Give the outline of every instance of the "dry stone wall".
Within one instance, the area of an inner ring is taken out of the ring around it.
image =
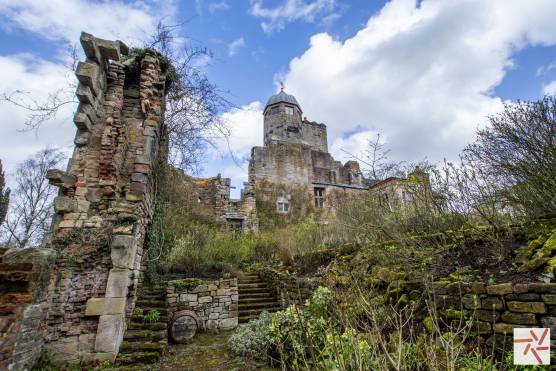
[[[167,306],[169,309],[170,317],[179,312],[190,311],[194,312],[197,318],[199,330],[209,330],[218,329],[229,330],[235,328],[238,324],[238,287],[237,278],[225,279],[199,281],[192,279],[169,281],[167,289]]]
[[[126,327],[126,321],[134,308],[144,255],[143,244],[146,228],[152,216],[156,168],[166,152],[163,120],[166,77],[161,69],[157,52],[147,49],[142,55],[128,56],[129,50],[121,41],[101,40],[83,32],[80,38],[87,60],[78,64],[76,74],[79,84],[76,94],[80,102],[74,120],[77,129],[75,149],[65,172],[54,170],[48,173],[49,181],[61,189],[54,203],[56,215],[53,222],[53,233],[48,245],[58,252],[58,258],[49,288],[48,333],[46,341],[58,359],[67,362],[94,362],[115,359]]]

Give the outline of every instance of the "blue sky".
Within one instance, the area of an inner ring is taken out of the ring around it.
[[[67,45],[78,42],[79,31],[84,30],[105,38],[119,38],[131,45],[141,44],[159,19],[172,23],[183,23],[182,36],[194,44],[209,48],[214,55],[205,69],[208,76],[239,108],[222,114],[231,129],[230,145],[234,155],[243,160],[238,164],[232,161],[223,142],[209,152],[201,175],[227,175],[239,189],[246,176],[246,161],[252,146],[262,143],[262,109],[268,97],[278,89],[278,81],[284,80],[287,92],[295,94],[309,119],[327,123],[329,130],[329,148],[338,159],[347,160],[344,149],[356,154],[364,152],[367,141],[380,131],[394,158],[408,161],[454,159],[479,126],[485,125],[485,117],[499,111],[504,101],[533,100],[556,91],[556,4],[553,0],[464,1],[438,0],[349,1],[335,0],[210,0],[167,1],[157,0],[131,1],[54,0],[47,2],[35,0],[0,0],[0,93],[7,94],[21,88],[39,102],[59,86],[64,86],[73,79],[67,68]],[[2,102],[0,106],[0,156],[9,172],[29,154],[47,145],[71,148],[74,130],[71,120],[73,107],[67,107],[37,132],[22,133],[26,112]]]

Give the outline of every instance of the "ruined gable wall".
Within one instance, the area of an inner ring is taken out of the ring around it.
[[[303,141],[309,145],[313,150],[320,151],[328,153],[327,132],[326,125],[315,122],[304,120],[302,124],[302,129]]]
[[[142,265],[145,230],[152,216],[155,184],[154,175],[157,163],[166,153],[166,143],[163,124],[164,100],[166,78],[160,67],[157,52],[147,49],[144,55],[126,59],[127,47],[121,43],[98,39],[82,33],[81,42],[88,60],[79,63],[76,72],[79,82],[77,93],[80,103],[74,121],[78,129],[75,141],[76,146],[66,172],[52,171],[48,174],[51,183],[60,187],[60,193],[54,203],[56,215],[53,225],[53,235],[49,245],[59,253],[49,289],[48,334],[46,341],[58,359],[70,362],[91,362],[99,360],[114,360],[119,348],[126,325],[126,321],[134,307]]]

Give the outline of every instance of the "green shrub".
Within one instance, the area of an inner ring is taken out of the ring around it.
[[[261,359],[265,358],[269,349],[270,343],[270,335],[269,337],[270,326],[274,315],[265,311],[260,314],[258,318],[247,323],[239,326],[230,337],[228,341],[228,346],[232,354],[237,356],[250,357]]]
[[[143,322],[148,323],[154,323],[159,321],[160,317],[160,313],[158,310],[154,309],[150,309],[143,317]]]

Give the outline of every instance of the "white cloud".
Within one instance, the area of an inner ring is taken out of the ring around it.
[[[314,35],[311,39],[309,48],[300,56],[292,60],[286,73],[281,76],[288,92],[295,95],[309,118],[327,124],[332,149],[336,151],[343,146],[350,146],[350,152],[359,152],[364,148],[352,148],[365,142],[357,140],[363,134],[357,133],[355,138],[341,138],[346,133],[358,128],[364,132],[381,132],[387,137],[392,156],[409,161],[424,159],[440,160],[444,157],[453,158],[472,138],[477,126],[484,125],[486,116],[498,112],[502,106],[502,100],[494,94],[494,88],[501,82],[512,63],[512,56],[527,45],[556,45],[556,2],[549,0],[538,0],[526,3],[518,0],[500,2],[424,0],[418,3],[414,0],[395,0],[388,3],[353,37],[342,42],[325,33]]]
[[[246,46],[246,44],[243,36],[232,41],[228,46],[228,55],[231,57],[237,54],[238,51],[242,48]]]
[[[2,161],[5,167],[9,183],[13,181],[11,175],[19,163],[39,150],[48,146],[61,148],[69,152],[73,146],[73,139],[76,131],[72,119],[75,107],[74,103],[63,106],[58,113],[56,119],[51,122],[45,123],[39,131],[32,131],[20,132],[24,127],[24,123],[29,112],[23,109],[7,103],[1,103],[0,108],[0,148],[2,148]],[[6,57],[0,56],[0,92],[12,92],[18,89],[28,93],[27,97],[41,101],[56,87],[67,86],[68,70],[62,65],[43,60],[34,56],[24,55],[15,55]]]
[[[543,87],[543,94],[546,95],[556,95],[556,80],[554,81],[553,81]]]
[[[267,19],[260,24],[264,32],[268,33],[282,30],[289,23],[300,20],[307,22],[313,22],[319,19],[327,19],[329,23],[334,18],[332,15],[336,7],[336,0],[315,0],[307,2],[303,0],[286,0],[281,4],[273,8],[265,8],[262,0],[252,0],[252,4],[250,10],[250,14],[261,19]]]
[[[213,3],[209,4],[208,9],[211,14],[216,12],[219,11],[224,11],[229,9],[230,8],[229,4],[225,1],[219,1],[217,2],[211,2]]]
[[[118,38],[130,44],[140,45],[153,34],[157,22],[162,19],[166,21],[174,15],[177,6],[174,0],[170,1],[159,0],[134,1],[127,3],[116,0],[99,2],[86,0],[51,0],[47,1],[39,0],[2,0],[0,4],[0,21],[3,28],[8,30],[15,27],[34,32],[47,39],[69,41],[73,43],[77,41],[82,30],[103,38]]]
[[[220,155],[227,155],[231,153],[236,159],[243,160],[249,157],[252,146],[261,146],[263,141],[263,119],[262,112],[263,106],[261,102],[255,101],[238,109],[234,109],[223,114],[222,118],[230,130],[230,136],[227,141],[221,140],[217,145]]]

